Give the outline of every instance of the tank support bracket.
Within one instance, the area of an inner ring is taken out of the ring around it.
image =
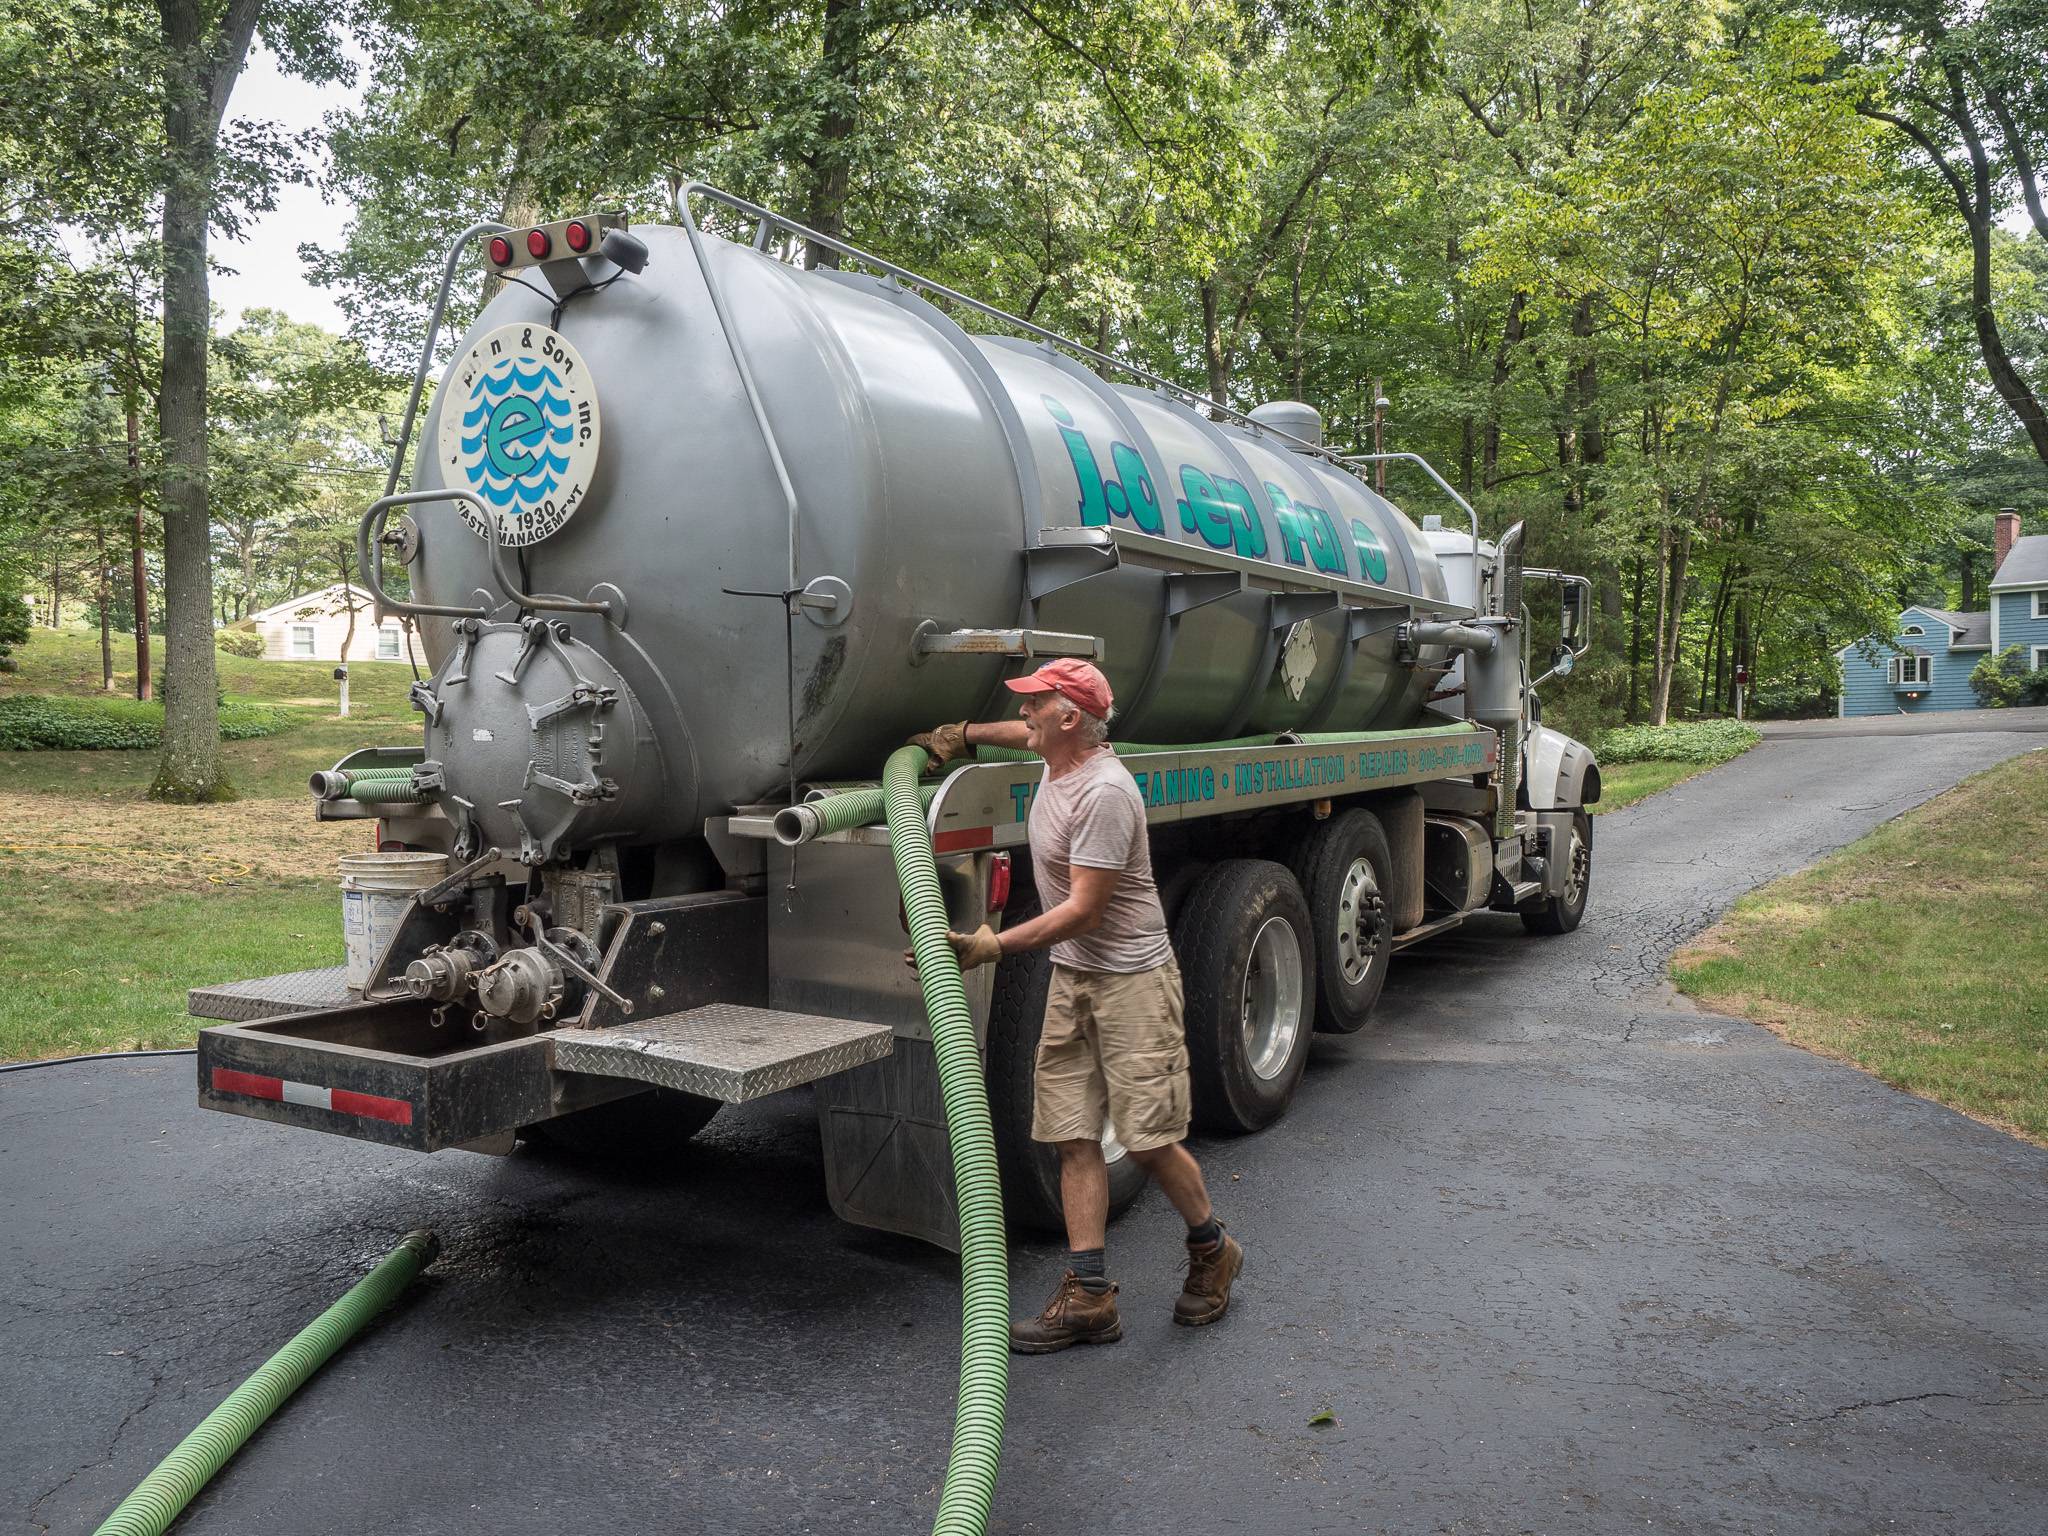
[[[925,658],[936,655],[1005,656],[1029,658],[1076,657],[1100,661],[1105,653],[1104,642],[1097,636],[1026,628],[1004,629],[958,629],[942,632],[932,620],[922,620],[914,634],[911,663],[918,666]]]

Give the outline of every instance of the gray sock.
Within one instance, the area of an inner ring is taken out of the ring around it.
[[[1102,1247],[1088,1250],[1070,1250],[1068,1266],[1081,1282],[1082,1286],[1092,1294],[1101,1294],[1109,1290],[1110,1284],[1105,1272],[1105,1251]]]

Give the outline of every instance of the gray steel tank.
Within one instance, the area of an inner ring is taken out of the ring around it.
[[[706,234],[700,244],[788,469],[786,494],[687,230],[641,227],[645,270],[560,304],[519,285],[504,288],[464,338],[436,393],[415,466],[414,488],[468,487],[500,509],[521,590],[582,598],[604,586],[623,596],[623,627],[591,614],[543,613],[523,627],[495,584],[473,512],[450,501],[412,507],[420,538],[408,568],[415,600],[491,606],[489,623],[423,622],[434,677],[415,694],[428,715],[426,757],[444,767],[443,803],[471,835],[537,862],[599,841],[660,842],[697,834],[705,817],[783,794],[793,711],[796,779],[871,777],[908,732],[945,720],[1005,713],[1002,656],[917,656],[919,627],[1048,630],[1103,636],[1122,739],[1173,743],[1295,728],[1381,730],[1416,721],[1432,672],[1398,661],[1392,624],[1359,640],[1341,608],[1277,634],[1271,598],[1253,591],[1199,603],[1157,571],[1123,567],[1060,587],[1028,578],[1025,554],[1051,527],[1118,527],[1441,601],[1444,576],[1418,528],[1359,479],[1255,429],[1217,423],[1162,391],[1111,384],[1050,345],[967,333],[932,305],[886,278],[796,267]],[[820,595],[788,621],[779,595],[794,586]]]

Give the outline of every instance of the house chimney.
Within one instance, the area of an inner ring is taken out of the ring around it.
[[[2004,508],[1997,513],[1995,524],[1993,578],[2020,537],[2020,516],[2016,508]]]

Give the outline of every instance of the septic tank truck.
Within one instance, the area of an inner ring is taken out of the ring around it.
[[[964,930],[1036,910],[1025,820],[1042,766],[989,751],[924,784],[891,831],[873,787],[885,757],[916,729],[1004,711],[1003,681],[1051,656],[1090,657],[1114,683],[1118,748],[1147,805],[1153,860],[1183,974],[1197,1126],[1253,1132],[1285,1113],[1316,1032],[1365,1026],[1396,954],[1483,911],[1517,912],[1536,934],[1574,929],[1586,906],[1599,769],[1587,747],[1541,724],[1537,688],[1583,653],[1590,589],[1581,577],[1523,568],[1521,528],[1482,540],[1476,513],[1420,458],[1333,453],[1310,406],[1279,401],[1242,414],[711,187],[691,186],[671,227],[596,213],[517,230],[480,224],[453,240],[385,494],[362,517],[358,547],[379,614],[416,620],[432,670],[412,688],[420,739],[354,753],[312,780],[318,817],[367,824],[344,894],[351,965],[197,989],[199,1096],[208,1108],[396,1146],[508,1151],[519,1137],[636,1160],[670,1154],[726,1104],[813,1083],[831,1205],[846,1220],[957,1247],[960,1237],[932,1029],[906,947],[892,845],[928,839],[947,922]],[[1032,1064],[1050,970],[1039,952],[964,977],[1010,1222],[1057,1227],[1057,1162],[1029,1137]],[[408,491],[397,490],[455,273],[473,260],[502,282],[445,367],[425,413]],[[1417,526],[1359,472],[1373,456],[1411,461],[1459,511]],[[1533,679],[1525,593],[1559,601],[1562,640]],[[1143,1173],[1103,1127],[1115,1209],[1136,1197]],[[837,251],[842,266],[801,271],[789,254],[799,240]]]

